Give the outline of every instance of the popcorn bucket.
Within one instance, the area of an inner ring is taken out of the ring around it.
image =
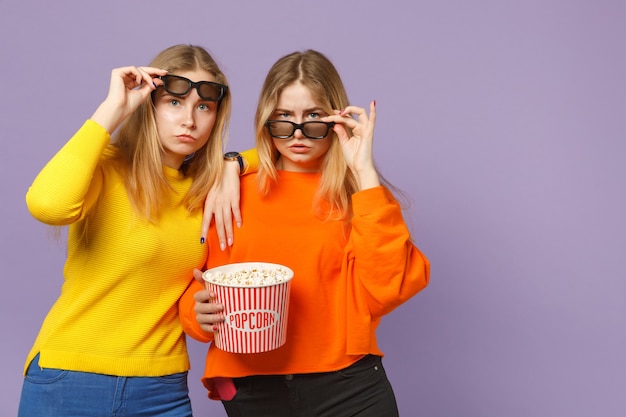
[[[215,293],[214,301],[223,304],[225,321],[217,324],[218,329],[214,336],[214,344],[222,350],[234,353],[258,353],[277,349],[286,342],[287,319],[291,281],[294,274],[291,269],[282,265],[260,262],[247,262],[224,265],[207,270],[202,274],[207,288]]]

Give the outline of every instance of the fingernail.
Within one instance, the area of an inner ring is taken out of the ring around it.
[[[228,245],[231,246],[232,246],[233,241],[232,238],[228,238]]]
[[[212,328],[212,329],[215,333],[218,329],[218,326],[214,325]]]
[[[204,236],[203,238],[202,236],[200,239],[200,244],[204,244],[205,240]]]
[[[236,224],[238,228],[241,228],[241,222],[237,222]]]
[[[376,100],[373,101],[374,107],[376,107]]]
[[[225,245],[224,243],[220,243],[220,248],[223,252],[225,249]]]
[[[343,110],[340,110],[339,115],[343,115],[345,111],[345,109],[341,109]]]

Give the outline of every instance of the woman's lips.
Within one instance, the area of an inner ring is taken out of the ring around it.
[[[191,143],[196,142],[196,139],[193,137],[189,135],[178,135],[177,138],[180,141],[186,143]]]
[[[289,147],[289,150],[293,152],[294,153],[304,153],[308,152],[310,148],[306,146],[302,145],[293,145]]]

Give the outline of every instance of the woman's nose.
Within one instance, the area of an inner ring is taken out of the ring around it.
[[[183,120],[182,124],[186,127],[191,129],[195,127],[195,123],[194,110],[193,106],[187,106],[184,111],[183,114]]]
[[[294,129],[293,137],[300,138],[298,139],[303,138],[305,137],[303,133],[303,127],[298,127]]]

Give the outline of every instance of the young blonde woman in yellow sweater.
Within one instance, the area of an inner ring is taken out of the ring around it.
[[[382,317],[426,287],[429,281],[429,262],[414,244],[403,218],[401,208],[388,187],[384,186],[374,165],[372,150],[376,112],[374,101],[367,109],[350,105],[342,82],[333,64],[321,53],[309,50],[290,54],[278,60],[269,71],[260,95],[256,116],[256,142],[260,163],[258,173],[241,177],[241,211],[243,225],[234,228],[234,245],[220,252],[217,233],[209,233],[208,243],[210,254],[207,267],[237,262],[262,261],[286,265],[296,272],[292,281],[286,343],[274,351],[251,354],[228,353],[210,345],[203,380],[211,398],[220,399],[230,417],[358,416],[363,417],[398,416],[396,401],[381,361],[383,354],[377,343],[376,330]],[[217,322],[222,320],[222,306],[211,302],[212,296],[202,285],[200,271],[195,270],[196,279],[180,300],[181,321],[186,332],[200,341],[212,341]]]
[[[61,293],[45,319],[27,359],[19,416],[111,416],[192,416],[187,387],[188,356],[176,304],[192,278],[192,271],[206,263],[207,246],[200,244],[202,209],[208,188],[220,178],[223,144],[231,109],[231,98],[226,77],[208,52],[199,46],[177,45],[160,52],[149,66],[116,68],[112,72],[108,95],[89,119],[49,162],[35,179],[25,198],[32,216],[45,223],[58,226],[69,225],[67,258]],[[147,295],[150,303],[138,302]]]

